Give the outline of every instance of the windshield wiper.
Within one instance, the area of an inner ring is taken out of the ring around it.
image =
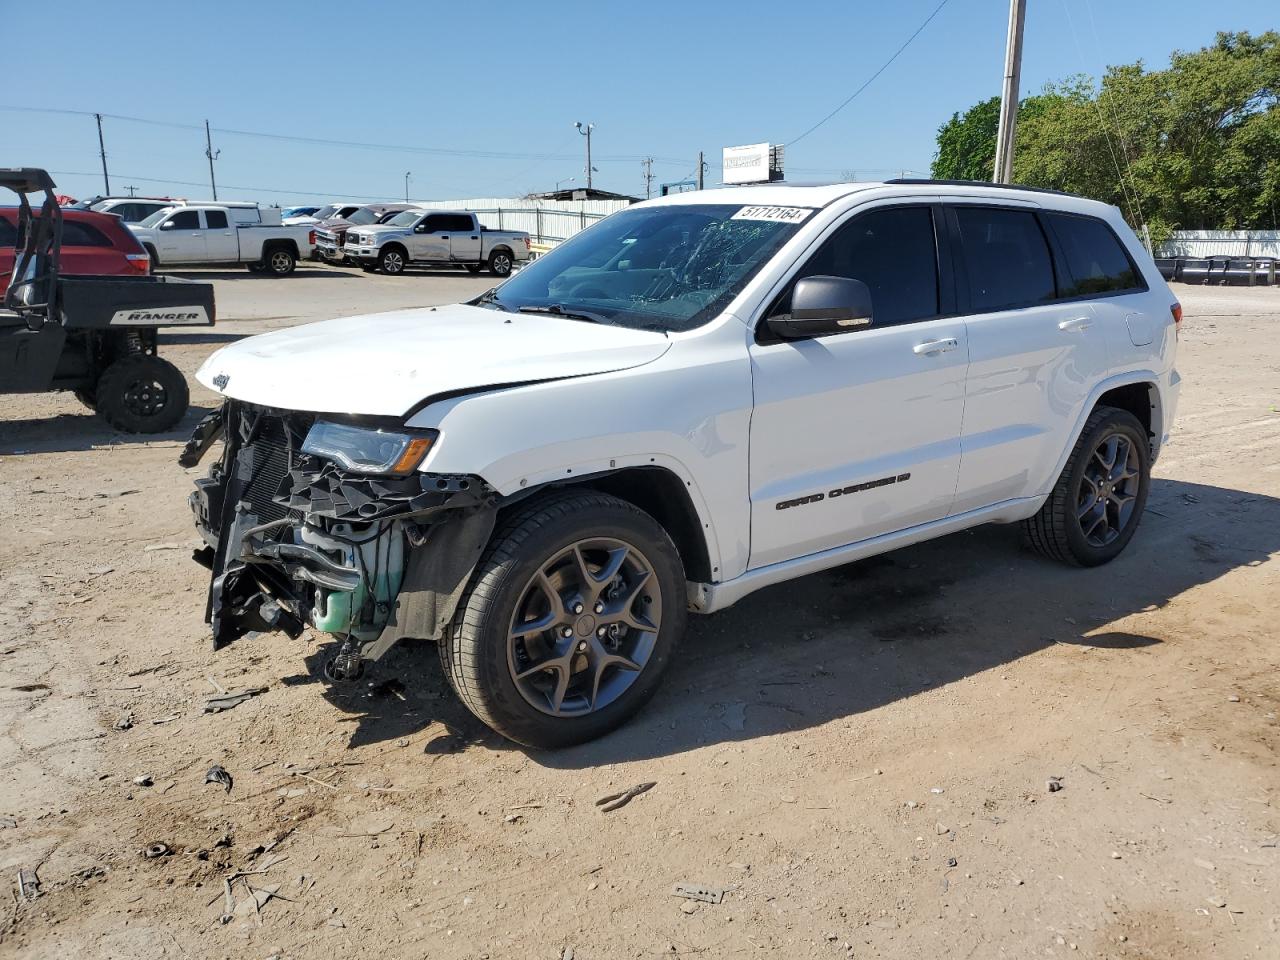
[[[552,304],[544,306],[528,305],[517,308],[519,313],[546,314],[595,323],[608,323],[607,319],[603,315],[575,309],[569,311],[559,304]]]
[[[504,312],[513,312],[511,308],[501,303],[497,298],[496,292],[497,288],[492,288],[472,301],[472,305],[491,307],[496,308]]]

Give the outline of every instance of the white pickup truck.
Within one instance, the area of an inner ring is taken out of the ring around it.
[[[515,264],[530,259],[530,237],[526,232],[495,230],[483,227],[473,212],[408,209],[379,224],[352,227],[346,232],[344,251],[346,258],[359,262],[367,271],[379,270],[385,274],[399,274],[410,264],[462,266],[475,273],[486,266],[493,275],[504,277],[510,274]]]
[[[292,273],[299,259],[310,257],[314,247],[314,231],[313,227],[242,222],[241,211],[217,205],[188,205],[160,210],[139,223],[127,224],[150,254],[153,267],[198,265],[243,264],[251,271],[283,276]]]
[[[212,354],[196,376],[227,399],[187,447],[185,465],[223,435],[222,455],[191,498],[212,576],[208,608],[216,646],[251,631],[313,629],[338,636],[329,674],[349,680],[403,637],[437,641],[445,676],[471,711],[510,739],[543,748],[579,742],[613,729],[643,704],[678,651],[687,611],[711,614],[764,587],[981,524],[1021,522],[1032,549],[1068,564],[1099,565],[1117,556],[1135,535],[1147,497],[1152,464],[1171,431],[1181,379],[1175,365],[1180,306],[1116,208],[1055,192],[968,183],[892,181],[815,187],[761,186],[686,193],[633,206],[605,218],[470,303],[335,320],[243,339]]]

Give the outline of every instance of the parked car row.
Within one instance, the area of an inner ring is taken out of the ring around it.
[[[502,278],[531,257],[531,241],[527,232],[486,229],[473,212],[432,210],[412,203],[334,203],[323,206],[261,207],[251,202],[199,202],[176,198],[146,197],[97,197],[68,209],[68,214],[110,214],[124,222],[141,243],[150,268],[199,265],[244,264],[252,271],[282,276],[293,272],[299,259],[311,258],[337,264],[359,265],[367,271],[396,275],[413,265],[455,265],[476,273],[485,268]]]

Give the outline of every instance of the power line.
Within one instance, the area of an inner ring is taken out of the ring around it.
[[[349,193],[326,193],[297,188],[287,189],[224,184],[224,190],[232,190],[258,193],[281,194],[350,200],[353,195]],[[128,174],[116,174],[126,179],[173,186],[187,186],[203,188],[209,185],[203,182],[136,176]],[[98,174],[79,171],[55,171],[49,171],[52,176],[73,176],[94,177]],[[372,200],[397,200],[400,198],[387,195],[372,195],[360,193]]]
[[[942,0],[933,11],[894,53],[859,87],[846,99],[827,115],[799,136],[786,142],[789,147],[794,145],[825,124],[856,98],[896,60],[951,0]]]
[[[542,154],[527,152],[516,152],[363,142],[211,126],[210,131],[225,136],[237,136],[313,145],[483,159],[524,161],[553,159],[568,160],[578,159],[574,154]],[[113,120],[201,132],[205,130],[204,124],[193,124],[143,117],[58,108],[45,108],[0,104],[0,110],[18,112],[106,118]],[[643,155],[595,156],[596,161],[632,163],[643,160]],[[669,158],[654,158],[656,162],[681,166],[686,160]]]

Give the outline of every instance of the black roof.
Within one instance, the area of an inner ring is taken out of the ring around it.
[[[54,190],[56,185],[48,173],[40,168],[0,168],[0,187],[6,187],[20,193],[30,193],[45,190]]]

